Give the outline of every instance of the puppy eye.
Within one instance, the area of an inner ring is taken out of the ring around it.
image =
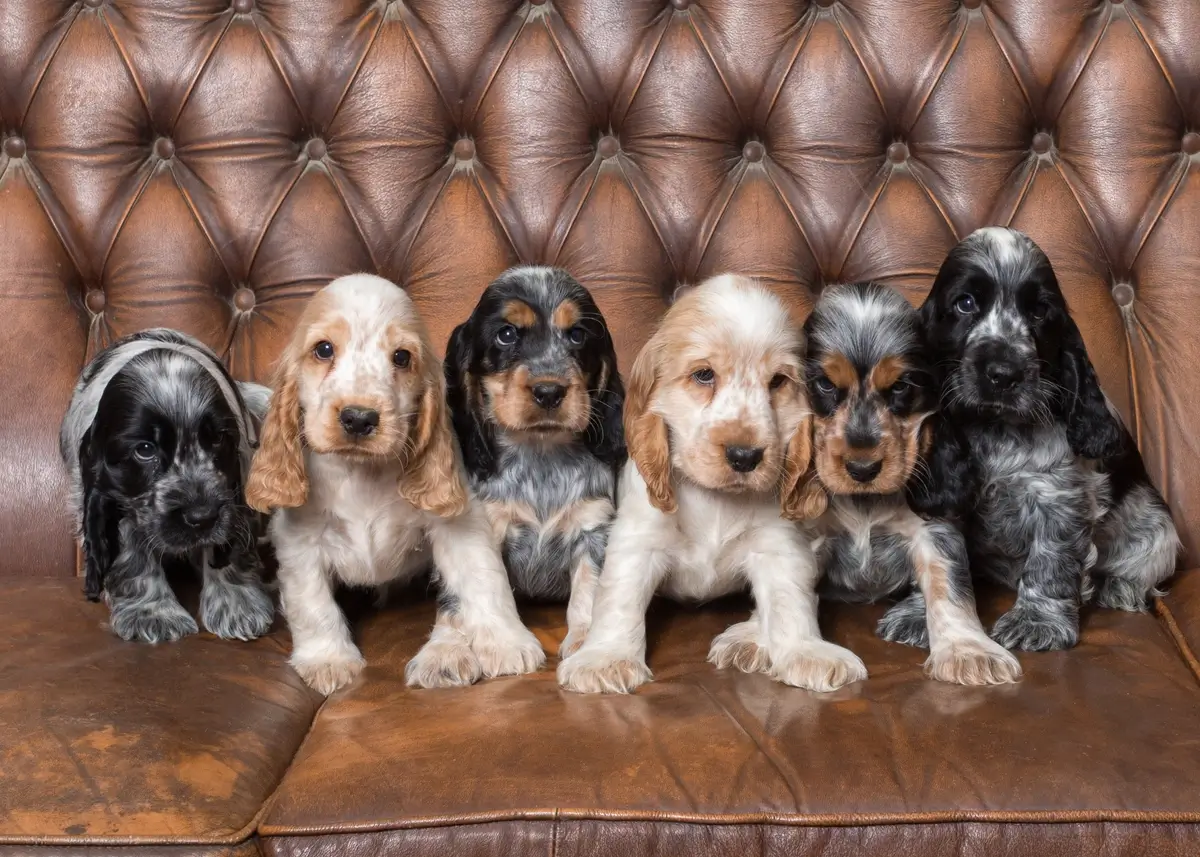
[[[975,313],[978,309],[977,302],[973,295],[965,294],[957,298],[954,303],[954,308],[960,313],[964,315],[970,315]]]
[[[583,344],[586,338],[586,331],[580,326],[576,326],[567,331],[567,337],[570,343],[577,346]]]
[[[889,394],[893,396],[897,396],[907,392],[912,386],[910,382],[903,380],[897,380],[888,390]]]
[[[768,385],[770,390],[776,390],[783,386],[789,380],[787,376],[781,373],[773,376]]]
[[[1032,311],[1032,316],[1034,320],[1041,321],[1045,319],[1051,309],[1046,302],[1039,301]]]
[[[836,385],[825,376],[821,376],[814,380],[814,386],[818,392],[825,395],[830,395],[836,391]]]
[[[397,349],[393,355],[393,362],[395,366],[402,369],[408,367],[411,363],[411,354],[408,350],[402,349]]]
[[[153,443],[144,441],[136,444],[133,450],[134,457],[141,462],[149,462],[154,460],[157,456],[157,447]]]
[[[511,325],[505,325],[497,332],[496,341],[500,346],[510,346],[516,342],[519,337],[517,328]]]
[[[715,380],[715,372],[710,368],[702,368],[696,370],[691,374],[691,378],[697,383],[706,386],[712,385]]]
[[[322,340],[315,345],[312,352],[314,357],[319,360],[326,361],[331,359],[334,355],[334,347],[332,343],[328,341]]]

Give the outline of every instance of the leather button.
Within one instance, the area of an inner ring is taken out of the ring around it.
[[[88,310],[94,314],[101,314],[104,310],[106,306],[106,295],[99,289],[89,290],[85,297],[85,304]]]
[[[474,159],[476,150],[473,140],[466,138],[461,138],[455,142],[453,149],[454,157],[460,161],[469,161]]]
[[[611,135],[605,135],[598,140],[597,149],[598,153],[602,159],[608,159],[617,155],[620,150],[620,144],[616,137]]]
[[[760,141],[749,141],[744,145],[742,154],[745,160],[752,163],[758,163],[765,157],[765,147]]]
[[[817,5],[823,8],[829,8],[834,4],[835,0],[816,0]]]
[[[1114,286],[1111,293],[1114,300],[1120,307],[1127,307],[1134,302],[1135,292],[1133,286],[1127,283],[1121,283]]]
[[[160,137],[155,142],[154,147],[154,153],[160,158],[167,161],[175,156],[175,146],[172,140],[165,137]]]
[[[318,138],[314,138],[309,140],[305,147],[305,153],[310,160],[320,160],[326,157],[328,152],[326,142]]]
[[[232,7],[233,11],[238,14],[249,14],[253,9],[253,4],[252,0],[233,0]]]
[[[532,6],[540,6],[544,4],[547,0],[528,0]]]
[[[256,303],[256,298],[254,292],[250,289],[246,287],[241,287],[236,290],[233,296],[233,303],[236,309],[242,312],[248,312],[252,310]]]
[[[887,148],[887,158],[894,164],[900,164],[905,162],[909,157],[909,150],[906,144],[902,142],[894,142]]]
[[[1200,153],[1200,133],[1194,132],[1187,132],[1182,139],[1182,151],[1188,155],[1194,156]]]
[[[1049,133],[1045,132],[1037,132],[1034,136],[1031,142],[1031,147],[1034,152],[1039,155],[1044,155],[1050,152],[1053,145],[1053,141]]]
[[[85,4],[93,8],[97,8],[103,5],[104,0],[85,0]]]
[[[677,10],[683,11],[689,8],[691,4],[691,0],[671,0],[671,5]]]
[[[3,144],[3,150],[5,154],[14,159],[24,157],[26,150],[26,145],[24,139],[14,136],[6,139]]]

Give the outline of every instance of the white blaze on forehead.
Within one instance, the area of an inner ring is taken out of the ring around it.
[[[971,236],[987,243],[991,252],[1000,264],[1017,264],[1021,259],[1023,254],[1022,243],[1018,240],[1019,233],[1009,228],[994,226],[979,228]]]
[[[394,283],[381,277],[367,274],[355,274],[337,278],[322,290],[336,300],[339,309],[351,324],[383,321],[400,315],[411,321],[416,321],[416,313],[411,299],[403,289]]]
[[[712,319],[727,345],[762,354],[777,348],[795,352],[802,346],[802,336],[799,326],[794,324],[780,299],[750,278],[731,274],[724,274],[705,281],[696,287],[697,295],[706,317]]]

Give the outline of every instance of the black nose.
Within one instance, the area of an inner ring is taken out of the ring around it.
[[[532,394],[535,401],[542,409],[552,410],[558,407],[564,399],[566,392],[566,387],[557,383],[535,383],[532,388]]]
[[[860,483],[867,483],[876,478],[882,469],[883,460],[871,461],[872,462],[849,459],[845,461],[845,468],[851,478]]]
[[[735,446],[726,446],[725,451],[725,457],[734,471],[745,473],[755,470],[762,460],[764,451],[762,448],[755,448]]]
[[[379,423],[379,415],[377,411],[371,409],[354,406],[349,406],[342,409],[339,415],[339,420],[346,434],[357,437],[364,437],[370,435],[377,427]]]
[[[186,525],[191,528],[196,529],[211,527],[217,519],[219,514],[219,507],[205,505],[189,507],[183,511],[182,517]]]
[[[985,369],[985,375],[993,389],[999,392],[1009,390],[1016,386],[1023,376],[1022,370],[1013,364],[1004,362],[989,362]]]

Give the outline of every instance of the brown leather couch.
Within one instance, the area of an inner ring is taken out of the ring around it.
[[[786,295],[801,318],[825,283],[872,278],[897,285],[918,302],[949,246],[978,225],[1008,222],[1031,233],[1051,255],[1109,394],[1132,428],[1194,556],[1200,534],[1200,344],[1200,11],[1195,0],[532,0],[174,0],[3,0],[0,20],[0,472],[0,852],[122,854],[784,855],[1200,854],[1200,616],[1200,574],[1183,573],[1153,614],[1089,613],[1078,649],[1021,657],[1027,676],[1017,687],[972,690],[925,680],[921,652],[874,639],[875,607],[824,610],[826,634],[862,655],[870,680],[824,697],[706,665],[708,640],[748,610],[737,600],[694,610],[656,605],[649,626],[654,683],[628,698],[589,698],[560,693],[551,670],[461,690],[407,691],[401,672],[430,626],[434,608],[423,598],[365,614],[356,631],[371,665],[358,683],[323,704],[288,670],[286,630],[247,645],[200,636],[157,648],[120,642],[105,629],[106,609],[82,598],[55,436],[75,375],[87,357],[115,337],[151,325],[175,325],[217,347],[240,377],[264,379],[307,295],[338,274],[375,270],[405,285],[442,342],[496,272],[517,261],[563,264],[596,292],[626,367],[678,287],[728,269],[754,274]],[[565,632],[561,608],[523,611],[550,652]],[[986,619],[996,618],[1004,596],[984,597]]]

